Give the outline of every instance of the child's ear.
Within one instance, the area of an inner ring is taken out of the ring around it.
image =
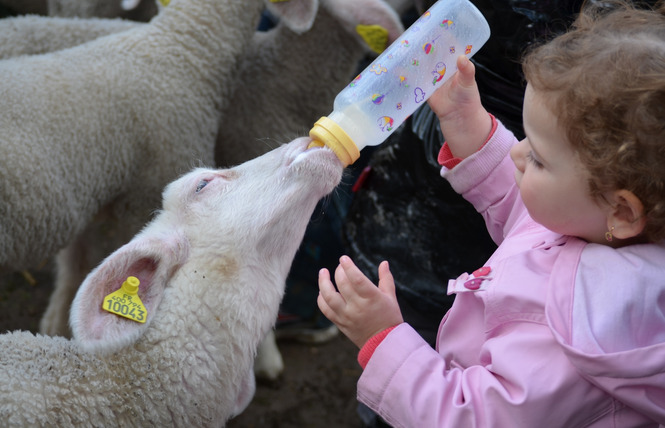
[[[646,224],[646,219],[644,215],[644,208],[642,203],[638,197],[632,192],[625,189],[614,191],[610,200],[613,207],[608,217],[608,228],[617,239],[627,239],[635,237],[641,234]]]

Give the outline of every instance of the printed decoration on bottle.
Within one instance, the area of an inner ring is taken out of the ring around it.
[[[426,94],[426,92],[419,87],[414,88],[414,101],[417,105],[418,104],[425,100]]]
[[[454,24],[455,23],[451,20],[449,19],[445,19],[441,22],[440,26],[444,28],[445,29],[452,29]]]
[[[355,87],[362,77],[362,73],[360,74],[359,74],[350,82],[348,86],[351,87]]]
[[[433,80],[432,85],[435,85],[442,80],[446,72],[446,64],[443,62],[438,62],[435,66],[435,70],[431,73],[435,76]]]
[[[372,97],[372,102],[376,105],[380,105],[383,101],[385,98],[385,94],[373,94]]]
[[[378,64],[373,64],[371,68],[371,72],[375,73],[378,76],[388,72],[388,69],[380,64],[381,63],[376,63]]]
[[[421,15],[418,19],[415,24],[416,24],[414,28],[417,32],[419,29],[418,24],[422,24],[425,23],[431,19],[431,13],[428,9],[426,12]]]
[[[393,118],[386,116],[382,116],[384,117],[379,118],[377,122],[382,131],[387,132],[392,131],[394,122]]]
[[[364,84],[370,85],[374,90],[369,99],[372,105],[367,111],[375,111],[377,125],[382,132],[391,132],[394,128],[394,123],[401,123],[400,112],[407,106],[419,105],[427,99],[430,91],[421,85],[413,87],[408,84],[410,80],[418,81],[417,76],[426,73],[431,73],[432,91],[436,90],[437,85],[444,80],[446,74],[456,71],[456,65],[449,67],[450,59],[457,51],[457,42],[452,31],[455,27],[454,19],[445,18],[425,32],[425,24],[433,17],[428,10],[417,20],[409,37],[392,46],[367,69],[372,73]],[[348,86],[355,87],[361,84],[361,75],[358,75]],[[463,44],[466,54],[471,52],[473,46]],[[443,47],[437,45],[445,42],[447,44]],[[391,88],[385,92],[384,88]],[[393,82],[386,79],[395,79]]]
[[[432,53],[433,47],[433,43],[437,40],[435,39],[430,42],[425,42],[427,43],[423,44],[422,49],[425,54],[428,55],[431,53]]]
[[[407,87],[408,89],[408,84],[407,80],[408,80],[406,76],[402,75],[400,75],[399,78],[399,86],[402,87]]]

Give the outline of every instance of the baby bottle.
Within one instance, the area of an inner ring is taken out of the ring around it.
[[[457,70],[456,61],[461,54],[471,57],[488,40],[490,33],[489,25],[477,8],[467,0],[439,0],[413,24],[344,89],[335,98],[332,112],[318,120],[309,133],[313,141],[310,146],[327,146],[334,151],[342,163],[346,166],[356,161],[364,147],[380,144],[444,83]]]

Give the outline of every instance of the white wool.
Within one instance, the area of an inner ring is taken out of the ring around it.
[[[103,36],[131,29],[143,24],[120,19],[89,18],[91,19],[49,17],[37,15],[25,15],[0,19],[0,59],[5,59],[23,55],[33,55],[47,53],[79,45],[85,42],[93,40]]]
[[[159,191],[165,183],[197,162],[210,163],[221,110],[228,101],[236,63],[253,32],[262,6],[262,1],[214,0],[175,0],[150,23],[94,40],[72,48],[42,55],[16,57],[0,61],[3,78],[0,90],[5,108],[0,113],[0,139],[8,162],[2,163],[0,191],[4,202],[0,211],[0,267],[20,268],[52,254],[79,234],[96,213],[113,202],[110,215],[124,215],[126,211],[141,212],[141,224],[145,223],[147,213],[158,205]]]
[[[229,100],[237,62],[254,31],[263,3],[259,0],[175,0],[150,22],[67,49],[41,55],[13,57],[0,61],[0,94],[4,107],[0,113],[0,144],[3,148],[3,160],[0,174],[0,269],[17,269],[36,264],[68,245],[60,255],[61,265],[76,266],[74,271],[63,269],[57,280],[64,290],[75,290],[85,275],[105,256],[125,242],[145,224],[158,206],[161,187],[196,164],[213,165],[214,146],[222,109]],[[62,324],[53,326],[55,332],[66,330]],[[72,295],[55,297],[67,302]]]
[[[342,0],[292,0],[271,5],[271,10],[280,20],[277,27],[267,32],[257,32],[244,48],[233,83],[234,93],[221,114],[216,146],[216,164],[222,166],[234,165],[263,154],[283,140],[305,134],[317,119],[331,111],[334,97],[355,75],[358,63],[370,50],[356,32],[356,25],[379,25],[387,30],[387,43],[394,41],[403,30],[397,14],[382,0],[366,0],[362,2]],[[145,27],[146,24],[118,20],[34,17],[18,17],[0,21],[0,58],[58,50],[77,45],[105,34]],[[66,314],[75,289],[95,263],[119,245],[117,240],[109,243],[105,236],[99,236],[98,230],[114,222],[113,213],[103,209],[88,232],[81,236],[59,255],[56,288],[40,330],[50,334],[67,335]],[[275,379],[284,367],[281,358],[274,345],[262,347],[256,372]],[[124,222],[131,233],[141,224],[131,221],[126,214],[116,224]]]
[[[402,29],[395,13],[379,0],[369,0],[354,7],[348,7],[343,18],[335,18],[334,11],[340,0],[324,0],[320,8],[316,0],[290,0],[291,9],[280,9],[281,2],[273,10],[290,26],[282,25],[267,33],[256,32],[251,40],[241,47],[238,70],[231,73],[228,62],[221,63],[219,72],[224,81],[233,80],[225,89],[239,88],[232,101],[223,100],[218,103],[225,107],[219,117],[220,133],[218,139],[219,164],[227,165],[241,162],[263,153],[276,144],[258,140],[265,137],[284,138],[305,133],[313,122],[330,109],[335,93],[351,79],[357,63],[367,51],[357,35],[351,34],[348,29],[358,23],[383,25],[389,32],[389,41],[394,40]],[[103,34],[129,30],[130,35],[149,29],[152,25],[117,20],[38,17],[6,18],[0,22],[0,58],[64,49],[96,38]],[[173,145],[176,136],[182,137],[179,156],[191,146],[200,146],[201,137],[184,139],[185,131],[172,126],[162,131],[177,133],[161,137],[168,139],[168,145],[156,140],[150,152],[159,152],[157,158],[151,157],[150,164],[171,154],[163,148]],[[84,247],[60,257],[77,263],[81,253],[97,260],[119,246],[120,239],[99,250],[91,250],[92,243],[106,241],[89,234],[78,239]],[[143,224],[145,217],[133,222],[126,212],[119,212],[119,203],[99,210],[97,222],[106,224],[121,215],[130,236]],[[43,250],[43,239],[21,239],[19,235],[15,243],[30,262],[36,262],[51,251]],[[131,110],[137,110],[145,106],[147,111],[159,110],[159,102],[165,99],[165,109],[177,102],[176,96],[168,93],[154,95],[146,100],[140,100]],[[118,77],[137,85],[143,80],[147,86],[158,83],[160,79],[151,77],[161,69],[133,77],[129,68]],[[107,165],[95,172],[108,185],[118,185],[109,175],[123,172],[121,164],[117,170]],[[184,109],[170,110],[171,117],[159,122],[159,130],[182,115],[197,113],[202,107],[193,104],[193,113]],[[178,165],[200,161],[207,163],[206,157],[192,149],[189,154],[171,161]],[[16,268],[25,263],[10,263],[9,250],[0,251],[0,265]],[[152,187],[145,181],[131,180],[137,185],[135,194],[148,193]],[[95,264],[84,263],[84,269],[62,275],[82,277]],[[138,162],[137,168],[123,173],[128,176],[143,175],[146,167]],[[288,28],[310,24],[310,30],[299,36]],[[98,136],[91,144],[103,144],[109,137]],[[124,91],[150,93],[150,90],[132,87]],[[121,105],[116,113],[125,113],[129,106]],[[317,67],[310,67],[310,58],[317,58]],[[100,56],[87,47],[86,52],[94,57]],[[324,70],[327,81],[323,85],[320,74]],[[64,118],[76,122],[80,121],[69,114]],[[125,205],[132,205],[135,201],[123,198]],[[78,143],[73,145],[73,151],[82,151]],[[321,49],[332,44],[340,49]],[[73,211],[71,206],[63,205],[61,209]],[[117,234],[117,227],[111,226],[110,230]],[[317,22],[311,26],[318,10]],[[94,129],[98,119],[89,127]],[[230,151],[227,159],[222,155]],[[97,68],[105,69],[101,63]],[[297,90],[289,91],[295,85]],[[43,146],[56,146],[52,143]]]

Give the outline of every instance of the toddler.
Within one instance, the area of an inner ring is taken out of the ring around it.
[[[388,262],[380,264],[378,288],[344,255],[334,273],[337,291],[326,268],[319,271],[319,308],[360,349],[359,361],[364,370],[358,382],[358,398],[395,427],[657,427],[665,424],[665,4],[652,11],[613,1],[586,4],[570,31],[529,52],[522,63],[526,79],[523,120],[526,138],[520,142],[482,107],[474,77],[474,65],[462,56],[457,73],[428,102],[440,121],[446,141],[439,155],[442,176],[484,216],[489,232],[499,247],[483,267],[448,282],[448,293],[457,293],[453,306],[441,323],[435,351],[402,319]]]

